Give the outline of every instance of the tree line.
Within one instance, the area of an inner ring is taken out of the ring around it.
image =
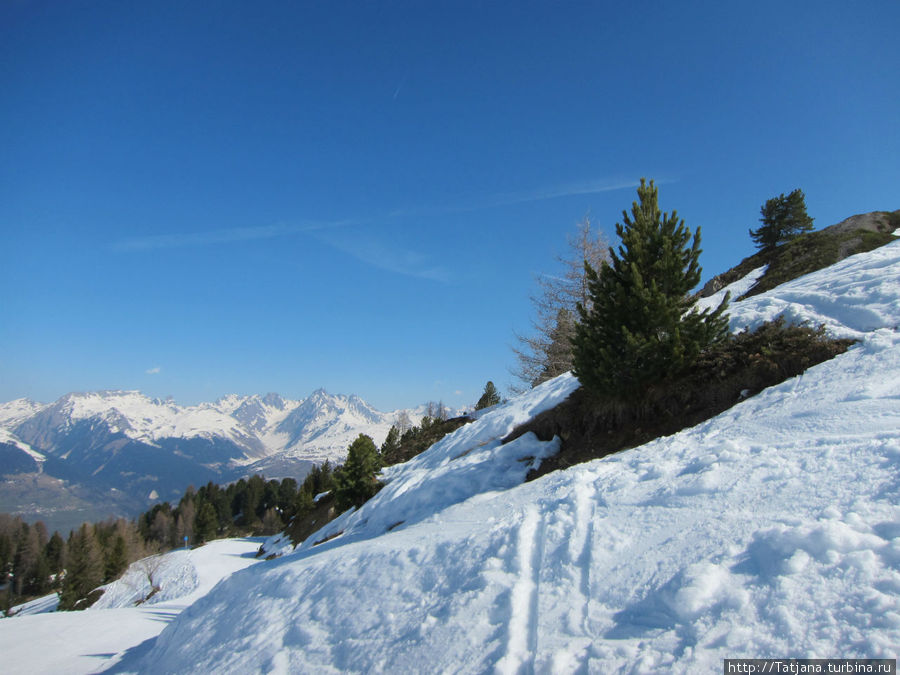
[[[16,516],[0,513],[0,587],[2,591],[0,607],[6,613],[16,604],[53,592],[60,593],[60,609],[72,609],[98,586],[118,578],[131,562],[152,553],[140,536],[135,522],[120,518],[93,524],[85,523],[64,539],[57,530],[50,536],[44,523],[39,521],[31,525]]]

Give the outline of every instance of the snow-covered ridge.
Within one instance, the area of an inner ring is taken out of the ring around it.
[[[246,396],[230,395],[213,402],[189,406],[178,405],[174,401],[151,398],[137,391],[111,391],[69,394],[50,404],[40,404],[24,399],[0,404],[0,426],[12,432],[24,426],[37,433],[28,423],[40,418],[39,429],[69,428],[79,422],[102,423],[104,430],[152,445],[163,439],[180,438],[226,439],[243,450],[246,463],[279,454],[315,461],[341,461],[348,445],[361,433],[366,433],[381,443],[400,411],[382,413],[357,396],[332,395],[321,388],[303,400],[287,400],[276,394]],[[407,411],[410,418],[415,421],[422,416],[414,411]]]
[[[16,436],[5,429],[0,428],[0,444],[4,444],[13,445],[25,453],[38,462],[43,462],[47,459],[43,454],[35,450],[28,444],[20,440]]]
[[[900,637],[900,348],[900,246],[897,242],[732,306],[732,326],[738,330],[786,311],[789,319],[825,324],[830,332],[861,340],[846,353],[739,404],[703,424],[634,449],[518,485],[525,467],[550,448],[527,435],[504,446],[497,439],[513,420],[549,406],[573,386],[568,375],[497,408],[409,462],[386,472],[387,486],[373,500],[314,535],[292,555],[236,574],[168,625],[136,669],[149,671],[334,672],[720,672],[726,657],[895,657]]]

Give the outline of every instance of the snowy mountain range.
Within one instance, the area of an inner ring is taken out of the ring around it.
[[[170,400],[152,399],[136,391],[115,391],[69,394],[48,405],[22,399],[0,405],[0,472],[8,478],[0,486],[0,511],[33,512],[42,506],[41,517],[48,521],[55,521],[38,489],[66,491],[69,497],[56,499],[80,523],[80,500],[112,513],[135,513],[155,499],[177,499],[189,483],[222,482],[261,472],[268,477],[302,477],[313,465],[327,460],[340,464],[350,443],[361,433],[369,434],[380,445],[400,411],[381,413],[357,396],[332,395],[321,388],[302,400],[287,400],[276,394],[224,397],[215,402],[183,407]],[[422,417],[422,410],[407,410],[407,415],[414,423]],[[23,487],[33,483],[35,491]]]
[[[745,400],[706,422],[638,447],[522,482],[530,468],[555,452],[560,440],[542,441],[530,433],[504,444],[509,431],[560,402],[580,385],[566,374],[486,412],[411,460],[383,471],[384,488],[359,509],[347,511],[294,548],[282,544],[282,557],[237,571],[200,598],[186,594],[183,608],[161,602],[172,621],[133,628],[147,610],[135,607],[0,619],[0,649],[9,668],[32,671],[170,673],[190,672],[721,673],[725,658],[896,658],[900,632],[900,242],[895,242],[731,305],[731,327],[735,332],[782,315],[790,321],[824,324],[829,335],[858,340],[847,352]],[[130,589],[122,588],[109,601],[118,603]]]

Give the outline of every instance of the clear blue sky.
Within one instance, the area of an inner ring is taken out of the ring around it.
[[[662,209],[677,210],[691,229],[702,226],[704,279],[754,252],[748,235],[766,198],[801,187],[818,228],[871,209],[900,209],[900,2],[812,2],[159,2],[3,0],[0,17],[0,401],[25,396],[48,402],[70,391],[128,388],[190,404],[233,392],[304,396],[320,385],[336,393],[357,393],[384,410],[439,398],[452,405],[472,404],[489,378],[506,391],[514,330],[528,329],[534,274],[553,274],[567,235],[588,212],[608,233],[635,197],[634,186],[641,175],[658,180]]]

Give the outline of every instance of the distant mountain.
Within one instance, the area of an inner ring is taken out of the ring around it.
[[[25,477],[46,474],[41,483],[44,492],[57,483],[61,492],[78,486],[80,493],[115,494],[109,515],[121,514],[123,495],[135,514],[157,499],[177,499],[188,484],[201,485],[209,481],[226,482],[260,471],[270,477],[303,477],[314,464],[327,460],[337,464],[343,461],[348,445],[361,433],[369,434],[380,445],[400,411],[382,413],[357,396],[333,395],[321,388],[302,400],[287,400],[276,394],[224,397],[215,402],[183,407],[170,400],[153,399],[135,391],[111,391],[69,394],[48,405],[23,399],[0,404],[0,475],[8,477],[0,486],[0,510],[47,514],[42,505],[24,486]],[[56,510],[65,509],[70,500],[60,494]],[[413,409],[405,412],[415,422],[423,413]]]

